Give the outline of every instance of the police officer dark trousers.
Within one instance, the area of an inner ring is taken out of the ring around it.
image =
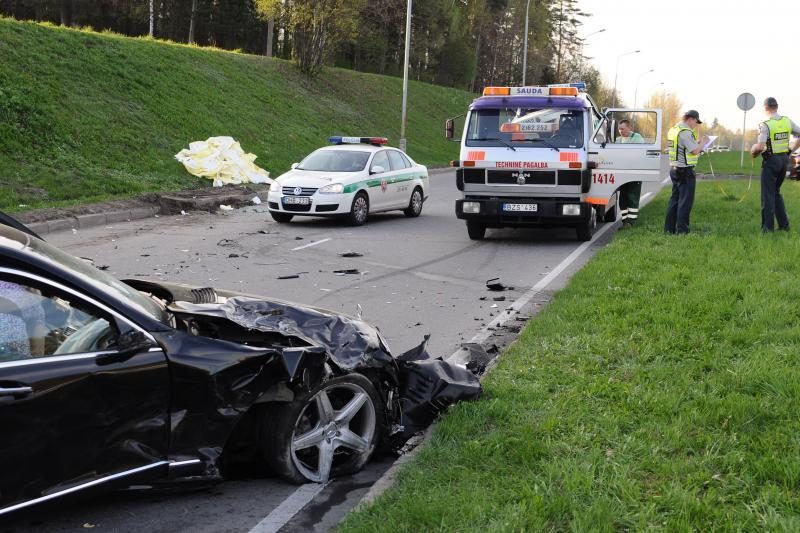
[[[699,141],[693,128],[698,124],[702,124],[697,111],[691,110],[685,113],[682,121],[671,128],[668,133],[668,142],[670,165],[670,176],[672,183],[672,195],[669,201],[665,219],[664,232],[683,234],[689,233],[690,214],[693,206],[696,182],[696,177],[694,169],[703,146],[707,141],[707,136]]]
[[[791,133],[800,134],[798,127],[787,117],[777,114],[778,104],[775,98],[769,97],[764,102],[764,108],[768,119],[759,125],[759,131],[758,142],[751,148],[751,153],[755,158],[760,153],[762,157],[761,184],[761,230],[766,233],[774,231],[774,223],[777,219],[778,229],[789,231],[789,222],[783,198],[780,191],[788,169],[789,161],[789,138]]]

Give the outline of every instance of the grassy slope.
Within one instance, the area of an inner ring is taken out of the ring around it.
[[[741,165],[741,151],[733,151],[729,152],[713,152],[701,155],[696,168],[698,173],[711,174],[712,166],[715,175],[743,175],[748,176],[752,173],[755,178],[760,176],[761,163],[762,159],[760,157],[753,159],[748,152],[744,154],[743,165]]]
[[[797,232],[760,236],[758,181],[747,194],[747,181],[725,182],[728,198],[712,183],[700,182],[692,222],[693,233],[687,237],[663,235],[662,228],[667,190],[645,209],[639,228],[618,234],[526,328],[520,338],[485,381],[485,395],[479,402],[457,405],[438,427],[431,443],[401,475],[399,484],[372,507],[348,517],[341,531],[606,531],[623,530],[710,531],[715,530],[800,531],[800,304],[800,284],[797,280],[800,246]],[[791,181],[783,187],[791,220],[800,224],[800,184]]]
[[[234,136],[245,150],[258,156],[256,163],[277,175],[310,151],[326,143],[330,134],[387,136],[395,146],[399,135],[402,79],[327,68],[317,80],[308,80],[286,61],[139,39],[64,29],[0,19],[0,209],[16,209],[21,202],[31,207],[98,200],[142,192],[204,186],[206,181],[188,175],[172,156],[193,141],[219,135]],[[443,123],[446,117],[463,113],[473,94],[411,81],[409,89],[408,153],[421,163],[442,166],[457,155],[456,146],[443,139]]]

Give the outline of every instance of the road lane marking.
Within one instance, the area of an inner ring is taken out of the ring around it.
[[[469,343],[484,343],[498,327],[502,327],[538,294],[542,291],[566,269],[579,258],[584,251],[606,232],[616,224],[606,224],[593,236],[592,240],[583,243],[560,263],[547,275],[500,313],[471,339]],[[470,353],[467,349],[460,348],[445,360],[452,363],[463,365],[469,362],[465,359]],[[649,198],[654,193],[650,192],[642,196],[641,208],[649,202]]]
[[[309,483],[299,487],[279,505],[274,509],[263,519],[248,532],[250,533],[275,533],[287,523],[301,510],[313,500],[328,484],[319,483]]]
[[[295,248],[291,249],[291,251],[295,251],[311,247],[332,240],[332,238],[327,238],[321,240],[312,242],[305,245],[299,246]]]

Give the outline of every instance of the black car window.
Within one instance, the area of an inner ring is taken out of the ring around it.
[[[386,149],[375,153],[370,169],[376,166],[380,166],[386,171],[390,171],[391,169]]]
[[[111,349],[116,345],[118,335],[111,318],[72,296],[63,294],[50,287],[7,275],[0,275],[0,362],[40,357],[96,352]]]
[[[391,164],[392,170],[395,171],[402,170],[408,168],[410,165],[405,161],[400,152],[393,150],[389,150],[388,153]]]

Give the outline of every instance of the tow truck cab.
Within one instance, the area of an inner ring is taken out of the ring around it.
[[[600,109],[586,92],[584,83],[541,87],[486,87],[482,96],[474,100],[468,110],[462,135],[459,160],[451,163],[456,169],[457,186],[463,195],[456,203],[456,216],[465,220],[470,238],[480,240],[488,228],[542,226],[547,227],[563,226],[574,227],[579,240],[590,241],[598,222],[613,222],[617,215],[617,192],[620,186],[631,181],[659,181],[663,172],[661,152],[661,111],[641,109]],[[642,138],[631,144],[618,137],[617,124],[625,119]],[[454,118],[446,122],[446,137],[453,138]]]

